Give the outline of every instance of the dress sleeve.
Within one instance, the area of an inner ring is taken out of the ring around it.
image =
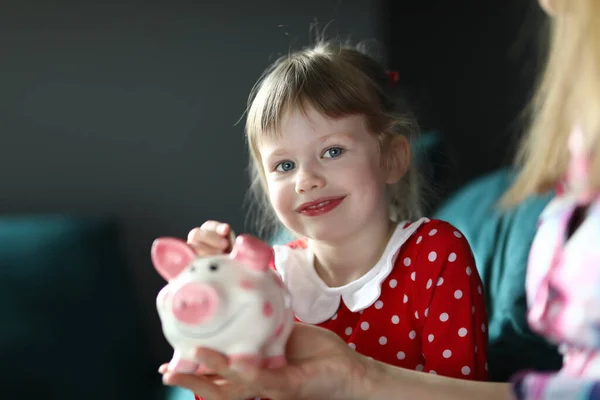
[[[600,380],[582,377],[573,377],[565,375],[553,373],[539,373],[526,371],[516,374],[511,380],[512,393],[517,400],[544,400],[565,399],[594,400],[600,399]]]
[[[483,287],[469,243],[459,231],[448,223],[440,221],[424,230],[422,247],[419,251],[419,264],[428,273],[426,282],[421,281],[421,293],[417,311],[422,317],[418,319],[422,325],[421,336],[422,351],[425,360],[424,371],[441,375],[463,379],[484,381],[488,379],[487,364],[487,315]]]

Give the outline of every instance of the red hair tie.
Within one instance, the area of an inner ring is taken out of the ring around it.
[[[391,84],[394,85],[398,83],[399,79],[399,72],[395,71],[388,71],[386,73]]]

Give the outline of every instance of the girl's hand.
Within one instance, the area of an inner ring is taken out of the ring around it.
[[[202,376],[167,373],[163,374],[163,382],[168,385],[185,387],[205,400],[222,400],[245,399],[259,397],[276,400],[295,399],[328,400],[362,398],[370,391],[367,384],[368,360],[352,350],[334,333],[315,326],[296,323],[287,345],[286,354],[288,365],[275,369],[263,369],[244,364],[235,364],[229,365],[226,356],[207,349],[198,349],[197,354],[198,360],[215,372],[215,376]],[[165,372],[164,366],[158,371]]]
[[[209,220],[204,223],[199,227],[192,229],[188,235],[187,241],[196,251],[199,256],[207,256],[225,253],[229,251],[231,247],[234,238],[234,234],[229,225],[221,222]]]

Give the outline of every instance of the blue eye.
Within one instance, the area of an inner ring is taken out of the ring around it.
[[[276,166],[276,170],[282,172],[287,172],[291,170],[295,167],[295,163],[294,163],[290,161],[283,161]]]
[[[340,156],[344,151],[341,147],[331,147],[325,151],[324,156],[326,158],[335,158]]]

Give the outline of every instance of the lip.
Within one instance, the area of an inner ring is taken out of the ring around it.
[[[296,212],[308,215],[318,215],[326,213],[332,210],[338,206],[344,200],[346,196],[330,196],[328,197],[324,197],[308,202],[302,204],[296,208]]]

